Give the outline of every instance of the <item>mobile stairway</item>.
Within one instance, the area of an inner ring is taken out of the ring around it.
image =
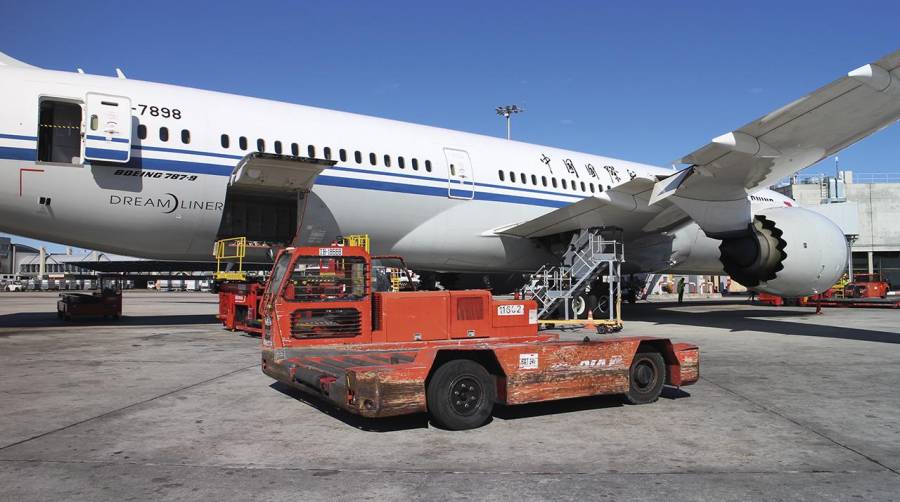
[[[545,327],[594,325],[600,333],[619,331],[622,327],[621,312],[621,265],[624,261],[624,246],[621,240],[621,229],[606,227],[594,227],[575,232],[558,265],[547,264],[531,275],[530,279],[522,289],[523,298],[536,300],[538,307],[538,322]]]

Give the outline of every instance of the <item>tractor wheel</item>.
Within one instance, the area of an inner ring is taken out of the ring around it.
[[[632,404],[644,404],[656,401],[661,393],[665,380],[666,365],[660,352],[650,351],[648,352],[640,352],[635,355],[629,370],[629,390],[626,395],[627,400]]]
[[[456,359],[445,363],[436,370],[427,386],[426,393],[428,411],[434,423],[449,430],[462,430],[476,428],[484,424],[491,415],[496,397],[496,386],[493,376],[482,366],[474,361],[463,359]]]

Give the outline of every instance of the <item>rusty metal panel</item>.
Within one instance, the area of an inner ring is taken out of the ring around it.
[[[641,339],[637,338],[621,338],[609,340],[582,342],[563,342],[501,346],[495,347],[495,353],[506,374],[506,403],[517,404],[602,394],[622,393],[628,391],[628,371]]]
[[[450,297],[448,292],[436,291],[434,292],[409,292],[385,293],[381,295],[382,305],[382,316],[381,325],[384,335],[384,342],[405,342],[448,339],[449,322],[448,318]]]
[[[698,381],[700,374],[700,357],[699,348],[695,345],[684,343],[673,344],[673,348],[676,356],[679,362],[680,370],[680,385],[689,385]]]
[[[493,335],[491,328],[491,315],[490,311],[491,297],[489,291],[477,290],[470,291],[450,291],[450,328],[449,332],[450,338],[464,339],[469,338],[485,338]]]

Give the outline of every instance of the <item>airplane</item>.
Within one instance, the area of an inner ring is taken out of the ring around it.
[[[627,257],[625,272],[726,274],[752,289],[792,298],[825,291],[841,276],[849,256],[845,236],[833,222],[767,187],[900,119],[900,49],[738,129],[722,135],[680,159],[680,170],[539,145],[331,110],[130,79],[116,68],[117,77],[41,69],[0,53],[0,231],[102,251],[163,260],[208,261],[216,239],[245,235],[249,240],[310,245],[326,244],[339,235],[369,233],[374,253],[402,255],[411,267],[447,284],[466,287],[487,277],[498,283],[557,260],[574,232],[599,225],[621,228]]]

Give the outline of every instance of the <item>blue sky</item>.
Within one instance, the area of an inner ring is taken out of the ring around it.
[[[130,78],[170,83],[344,110],[486,134],[504,135],[504,123],[492,110],[503,103],[524,105],[527,111],[513,120],[513,135],[517,139],[662,165],[694,150],[715,136],[736,128],[900,47],[896,29],[900,6],[895,2],[608,2],[337,2],[212,1],[94,2],[16,2],[0,0],[0,51],[42,67],[111,75],[120,66]],[[840,166],[859,172],[899,172],[900,127],[895,126],[843,151]],[[831,158],[808,172],[834,171]]]

